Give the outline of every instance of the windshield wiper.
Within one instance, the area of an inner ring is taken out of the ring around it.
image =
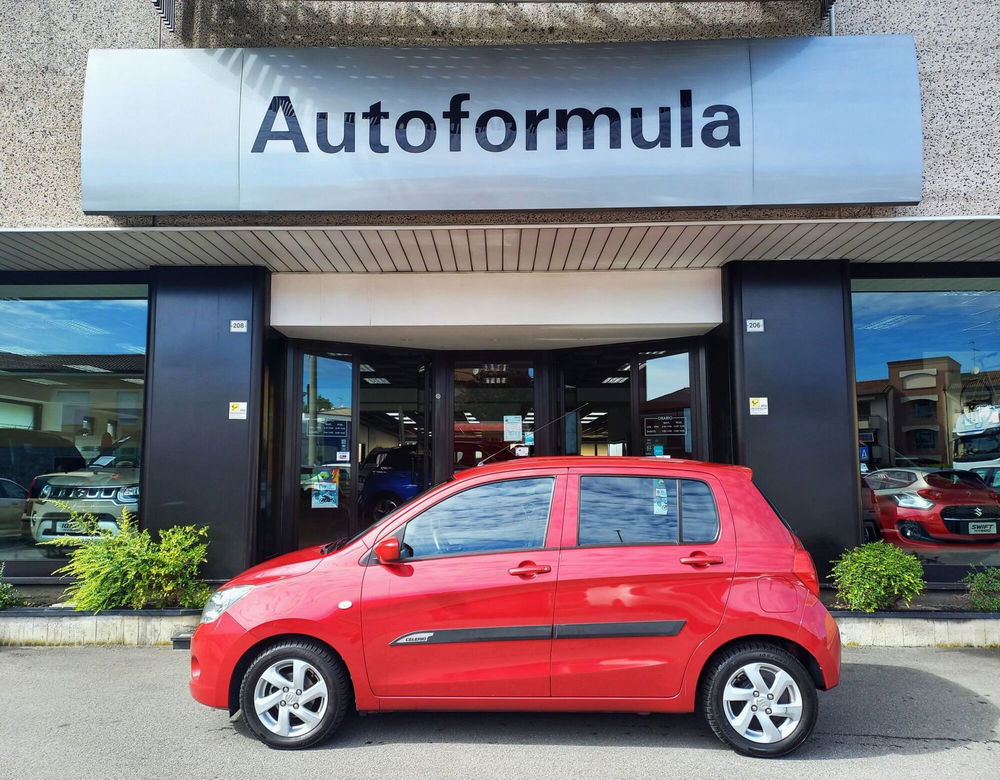
[[[341,537],[322,546],[320,550],[321,554],[328,554],[341,548],[352,538],[350,537]]]

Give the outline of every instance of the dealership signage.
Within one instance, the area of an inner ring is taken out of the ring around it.
[[[913,41],[909,36],[839,37],[587,45],[430,48],[143,50],[97,50],[90,53],[84,100],[82,160],[84,210],[91,213],[158,213],[204,211],[392,211],[767,205],[917,202],[921,192],[922,152],[919,85]]]

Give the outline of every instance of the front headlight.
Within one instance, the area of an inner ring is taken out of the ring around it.
[[[253,586],[246,585],[227,588],[217,591],[210,597],[203,610],[200,623],[209,623],[215,621],[230,607],[252,590]]]
[[[126,503],[136,503],[139,499],[139,491],[140,489],[138,485],[131,485],[119,489],[117,495],[119,502]]]
[[[913,509],[924,510],[930,509],[934,506],[934,502],[927,499],[916,493],[907,492],[903,492],[893,495],[893,498],[900,507]]]

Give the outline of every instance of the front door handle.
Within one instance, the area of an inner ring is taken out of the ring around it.
[[[539,574],[543,574],[551,572],[551,566],[547,565],[538,565],[530,561],[526,561],[517,566],[508,570],[509,574],[513,576],[519,576],[529,578]]]
[[[703,566],[716,565],[724,563],[724,559],[720,556],[710,556],[704,553],[696,552],[688,556],[682,557],[678,560],[682,564],[698,567]]]

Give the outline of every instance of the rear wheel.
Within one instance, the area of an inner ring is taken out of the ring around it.
[[[754,643],[737,646],[723,653],[713,661],[704,678],[701,697],[707,721],[717,736],[737,752],[744,755],[760,757],[776,757],[788,754],[799,747],[810,735],[815,725],[818,711],[818,698],[812,678],[800,662],[787,651],[769,644]]]
[[[346,670],[342,662],[323,646],[303,639],[283,643],[266,649],[250,664],[242,680],[239,699],[243,720],[251,731],[269,747],[281,749],[297,749],[309,747],[326,739],[342,722],[350,699],[350,687]]]

